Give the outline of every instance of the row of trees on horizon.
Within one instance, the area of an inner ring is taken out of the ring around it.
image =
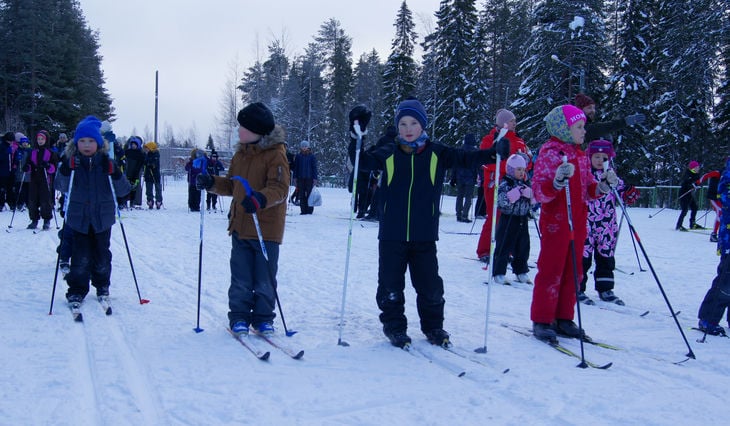
[[[318,157],[322,175],[347,176],[348,111],[356,104],[366,104],[374,113],[367,139],[374,142],[393,121],[394,109],[407,95],[421,99],[429,114],[429,136],[447,145],[459,146],[468,132],[480,138],[492,128],[497,109],[510,108],[518,118],[518,132],[536,154],[547,137],[542,119],[551,108],[569,102],[581,90],[597,101],[600,119],[616,119],[640,111],[648,117],[645,123],[614,135],[619,175],[634,185],[675,185],[689,160],[699,160],[706,170],[723,168],[730,144],[730,3],[725,0],[647,0],[640,2],[625,0],[442,0],[433,26],[418,34],[407,0],[403,0],[394,15],[394,36],[387,57],[374,49],[353,60],[352,40],[336,18],[326,19],[303,53],[290,54],[283,39],[270,40],[264,56],[240,73],[234,70],[229,87],[221,96],[220,131],[199,144],[226,150],[235,134],[237,110],[250,101],[263,101],[271,107],[292,146],[309,139]],[[96,35],[88,27],[76,0],[0,0],[0,88],[3,92],[0,116],[4,129],[68,129],[89,113],[114,120],[112,101],[105,88]],[[192,133],[180,135],[165,127],[160,134],[160,145],[196,146]],[[41,15],[45,25],[31,26]],[[417,46],[424,54],[419,58],[414,57]]]

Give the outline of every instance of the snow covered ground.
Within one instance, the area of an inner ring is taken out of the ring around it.
[[[474,362],[428,346],[419,330],[412,288],[407,290],[407,313],[415,346],[441,360],[433,363],[390,346],[382,334],[374,298],[377,276],[377,224],[354,222],[342,339],[351,346],[337,345],[348,237],[349,193],[342,189],[321,188],[324,204],[310,216],[300,216],[296,207],[290,209],[279,265],[279,294],[288,328],[299,332],[286,341],[305,350],[303,360],[294,360],[273,349],[268,363],[256,359],[226,333],[230,243],[224,213],[205,214],[200,332],[195,334],[200,215],[187,212],[185,182],[169,182],[165,192],[165,210],[125,212],[123,222],[141,295],[151,303],[140,305],[119,225],[113,231],[112,316],[106,317],[92,297],[84,304],[85,323],[74,323],[64,301],[65,282],[59,279],[52,315],[48,315],[56,260],[57,232],[34,233],[25,229],[28,213],[18,214],[10,230],[11,212],[0,213],[2,256],[0,320],[5,326],[0,347],[0,423],[20,425],[283,425],[608,424],[715,424],[727,407],[730,339],[709,336],[706,343],[698,343],[701,333],[688,329],[696,324],[696,312],[718,264],[714,244],[708,242],[708,232],[673,232],[677,211],[667,210],[649,220],[654,210],[630,209],[629,213],[697,359],[674,365],[689,351],[650,271],[641,273],[625,223],[618,248],[616,293],[628,303],[625,308],[603,304],[582,307],[583,326],[593,338],[622,348],[617,351],[585,345],[586,358],[599,364],[614,362],[609,370],[575,368],[579,361],[559,353],[544,344],[503,327],[501,323],[529,326],[530,285],[496,286],[492,287],[486,355],[473,354]],[[473,226],[455,221],[452,197],[444,197],[438,260],[446,291],[446,327],[456,347],[468,352],[485,344],[486,276],[474,254],[478,235],[467,235]],[[539,243],[533,227],[531,265],[537,258]],[[563,340],[565,345],[579,352],[578,342]],[[463,369],[467,374],[458,378],[454,371]]]

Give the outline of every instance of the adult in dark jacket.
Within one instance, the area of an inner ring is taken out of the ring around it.
[[[146,199],[149,210],[155,207],[159,210],[161,208],[163,200],[161,184],[160,163],[160,154],[157,145],[154,141],[149,141],[142,147],[145,154],[144,175],[146,190]],[[153,185],[154,187],[154,194],[153,191]]]
[[[131,136],[128,141],[128,148],[125,152],[126,162],[126,176],[133,188],[129,195],[130,208],[134,208],[141,209],[142,201],[142,190],[140,186],[140,181],[142,174],[145,161],[145,156],[141,149],[142,145],[142,139],[138,136]],[[126,200],[124,204],[126,205]]]
[[[294,183],[298,190],[298,195],[300,203],[300,215],[313,214],[314,206],[309,206],[308,201],[309,196],[316,185],[318,180],[318,169],[316,156],[312,153],[309,141],[302,141],[300,144],[300,152],[295,156],[293,173],[294,179]]]
[[[579,93],[574,100],[574,105],[583,111],[588,120],[585,126],[586,132],[585,141],[590,141],[602,139],[612,141],[611,133],[615,132],[622,129],[627,126],[631,126],[645,122],[645,115],[640,113],[635,114],[614,120],[602,122],[596,122],[596,105],[594,100],[585,94]]]
[[[688,231],[682,225],[688,210],[690,210],[690,216],[689,229],[703,229],[700,225],[696,224],[696,217],[698,206],[694,196],[696,190],[699,183],[699,174],[700,164],[694,160],[689,162],[688,166],[683,175],[681,185],[679,192],[680,196],[679,200],[681,211],[675,229],[681,231]]]
[[[496,149],[467,152],[431,141],[425,131],[428,123],[425,108],[417,99],[409,99],[400,103],[396,112],[395,122],[399,133],[396,142],[374,147],[363,153],[363,162],[371,169],[383,169],[379,192],[380,216],[378,287],[376,297],[384,333],[393,345],[402,348],[408,346],[411,340],[407,333],[407,319],[405,315],[405,270],[409,269],[412,283],[417,293],[417,304],[421,330],[432,344],[449,346],[449,335],[443,328],[444,313],[443,282],[438,272],[436,243],[438,236],[440,198],[446,170],[455,167],[471,167],[496,161]],[[360,106],[364,111],[358,114],[350,114],[351,130],[356,119],[359,123],[367,123],[371,113]],[[509,146],[500,143],[500,149],[506,155]],[[357,142],[352,138],[349,149]]]
[[[14,132],[6,132],[0,141],[0,211],[2,211],[6,203],[11,210],[15,210],[15,199],[13,187],[15,179],[14,180],[13,165],[13,152],[11,144],[14,140]]]
[[[66,153],[55,182],[55,189],[67,193],[71,191],[64,226],[73,230],[70,272],[65,277],[69,287],[66,296],[69,304],[78,306],[89,291],[89,279],[96,290],[97,296],[108,296],[112,266],[110,246],[111,227],[115,222],[116,213],[112,184],[117,196],[124,197],[130,192],[130,185],[121,172],[108,157],[108,145],[103,139],[100,132],[101,122],[93,116],[88,116],[79,123],[74,134],[73,143],[67,144]]]
[[[477,178],[480,167],[461,167],[453,169],[452,181],[456,188],[457,192],[455,209],[457,221],[468,223],[472,221],[469,218],[469,211],[472,203],[472,199]],[[463,145],[461,149],[467,152],[472,151],[476,151],[477,140],[474,134],[466,134]]]

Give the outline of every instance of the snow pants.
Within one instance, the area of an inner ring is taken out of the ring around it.
[[[676,229],[679,229],[683,224],[684,219],[689,209],[690,211],[690,222],[689,224],[690,228],[695,224],[696,216],[698,208],[697,202],[694,198],[693,193],[689,193],[680,198],[680,205],[681,211],[676,225]]]
[[[487,183],[484,187],[484,193],[485,217],[486,219],[483,225],[477,248],[476,253],[479,258],[490,255],[492,232],[492,218],[494,202],[494,195],[495,189],[493,183]],[[500,215],[500,211],[497,209],[497,220],[499,220]]]
[[[91,228],[87,234],[73,230],[70,271],[65,278],[68,284],[67,298],[72,295],[84,297],[89,291],[89,280],[96,289],[109,287],[112,268],[112,254],[110,250],[111,227],[107,230],[96,234]]]
[[[416,301],[417,309],[420,319],[420,327],[423,332],[443,328],[444,312],[443,281],[438,272],[438,265],[436,243],[432,241],[421,242],[381,241],[379,243],[379,259],[378,282],[376,300],[381,312],[379,317],[385,332],[407,331],[407,319],[405,315],[405,273],[407,268],[410,272],[411,281],[416,293]]]
[[[529,271],[527,263],[529,258],[530,246],[528,224],[528,216],[521,216],[501,214],[497,228],[496,239],[495,254],[493,258],[494,264],[493,276],[506,275],[506,270],[510,254],[512,254],[512,270],[515,275],[526,273]]]
[[[455,211],[457,218],[469,219],[469,211],[471,207],[474,187],[473,183],[457,183],[457,193],[456,200]]]
[[[50,220],[53,216],[53,207],[55,191],[52,191],[48,188],[52,188],[51,184],[44,179],[29,182],[28,209],[30,221],[38,221],[39,219]]]
[[[242,240],[238,238],[238,234],[234,232],[231,237],[232,245],[230,262],[231,280],[228,292],[229,304],[228,318],[231,326],[238,321],[245,321],[253,325],[257,325],[263,322],[270,322],[274,319],[276,275],[278,267],[279,243],[264,241],[268,257],[268,262],[263,255],[259,240]]]
[[[541,248],[537,263],[538,271],[535,277],[531,310],[531,321],[539,323],[551,323],[557,319],[573,320],[576,300],[576,277],[583,275],[581,259],[578,254],[586,236],[586,217],[574,214],[573,218],[574,238],[573,242],[574,250],[570,248],[571,241],[567,213],[563,212],[549,213],[543,207],[543,212],[540,216]],[[574,275],[574,266],[576,270]]]
[[[719,324],[726,309],[730,308],[730,255],[723,255],[717,269],[717,275],[714,279],[711,287],[706,294],[698,312],[698,318],[713,324]],[[729,310],[728,325],[730,328],[730,312]]]
[[[594,250],[596,267],[594,273],[594,287],[596,291],[600,293],[614,289],[614,280],[615,256],[605,257],[597,250]],[[581,292],[585,292],[588,279],[588,271],[592,264],[592,260],[593,256],[590,253],[586,258],[585,253],[582,259],[582,271],[583,269],[582,280],[580,286]]]

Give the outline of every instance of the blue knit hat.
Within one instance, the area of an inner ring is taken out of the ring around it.
[[[75,145],[78,145],[78,140],[81,138],[87,137],[95,139],[99,148],[102,148],[104,143],[101,133],[101,122],[96,117],[89,115],[79,122],[75,131],[73,141]]]
[[[395,124],[397,128],[401,118],[405,116],[410,116],[418,120],[424,130],[427,128],[428,120],[424,106],[416,98],[409,98],[398,105],[395,118]]]

